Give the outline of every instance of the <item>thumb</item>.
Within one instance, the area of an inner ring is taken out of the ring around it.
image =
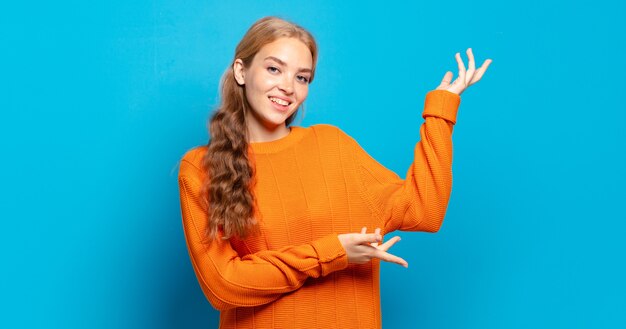
[[[436,89],[436,90],[440,90],[445,89],[449,86],[450,86],[452,80],[453,74],[451,71],[447,71],[444,76],[440,84]]]
[[[387,241],[383,244],[379,246],[378,245],[378,249],[385,251],[389,250],[395,243],[401,240],[402,239],[398,236],[396,236],[391,239]]]

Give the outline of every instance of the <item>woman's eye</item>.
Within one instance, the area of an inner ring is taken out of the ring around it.
[[[267,68],[268,72],[273,73],[277,73],[279,71],[278,68],[271,66]]]
[[[297,78],[300,82],[307,83],[309,82],[309,78],[305,76],[298,76]]]

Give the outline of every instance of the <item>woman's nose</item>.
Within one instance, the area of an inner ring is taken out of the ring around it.
[[[285,94],[289,94],[293,93],[293,88],[294,90],[293,83],[293,79],[287,74],[285,74],[279,83],[279,89],[285,93]]]

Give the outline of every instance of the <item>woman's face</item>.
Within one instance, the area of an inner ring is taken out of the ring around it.
[[[308,88],[312,67],[312,56],[308,47],[300,39],[283,37],[265,45],[260,50],[254,57],[252,62],[248,68],[244,67],[241,59],[236,60],[234,66],[235,77],[240,85],[244,85],[247,99],[252,108],[246,115],[247,124],[252,136],[260,136],[265,132],[274,132],[278,129],[286,129],[285,120],[295,112],[306,98],[308,93]]]

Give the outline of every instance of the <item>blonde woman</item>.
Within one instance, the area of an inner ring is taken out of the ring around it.
[[[425,121],[420,129],[421,139],[415,146],[414,160],[404,181],[369,156],[356,141],[335,126],[315,125],[307,128],[290,125],[307,96],[310,84],[314,79],[318,52],[314,37],[300,26],[275,17],[266,17],[254,23],[237,46],[232,64],[225,72],[221,86],[221,103],[210,121],[210,139],[208,145],[192,149],[183,157],[179,174],[181,205],[185,236],[194,270],[207,299],[220,312],[220,328],[380,328],[379,259],[408,267],[405,260],[387,251],[400,239],[396,236],[383,243],[383,236],[396,230],[436,232],[444,217],[451,190],[452,131],[462,91],[482,78],[491,60],[476,69],[472,52],[468,49],[469,64],[467,70],[459,54],[455,54],[459,69],[458,78],[452,83],[452,72],[447,72],[439,86],[427,94],[423,114]]]

